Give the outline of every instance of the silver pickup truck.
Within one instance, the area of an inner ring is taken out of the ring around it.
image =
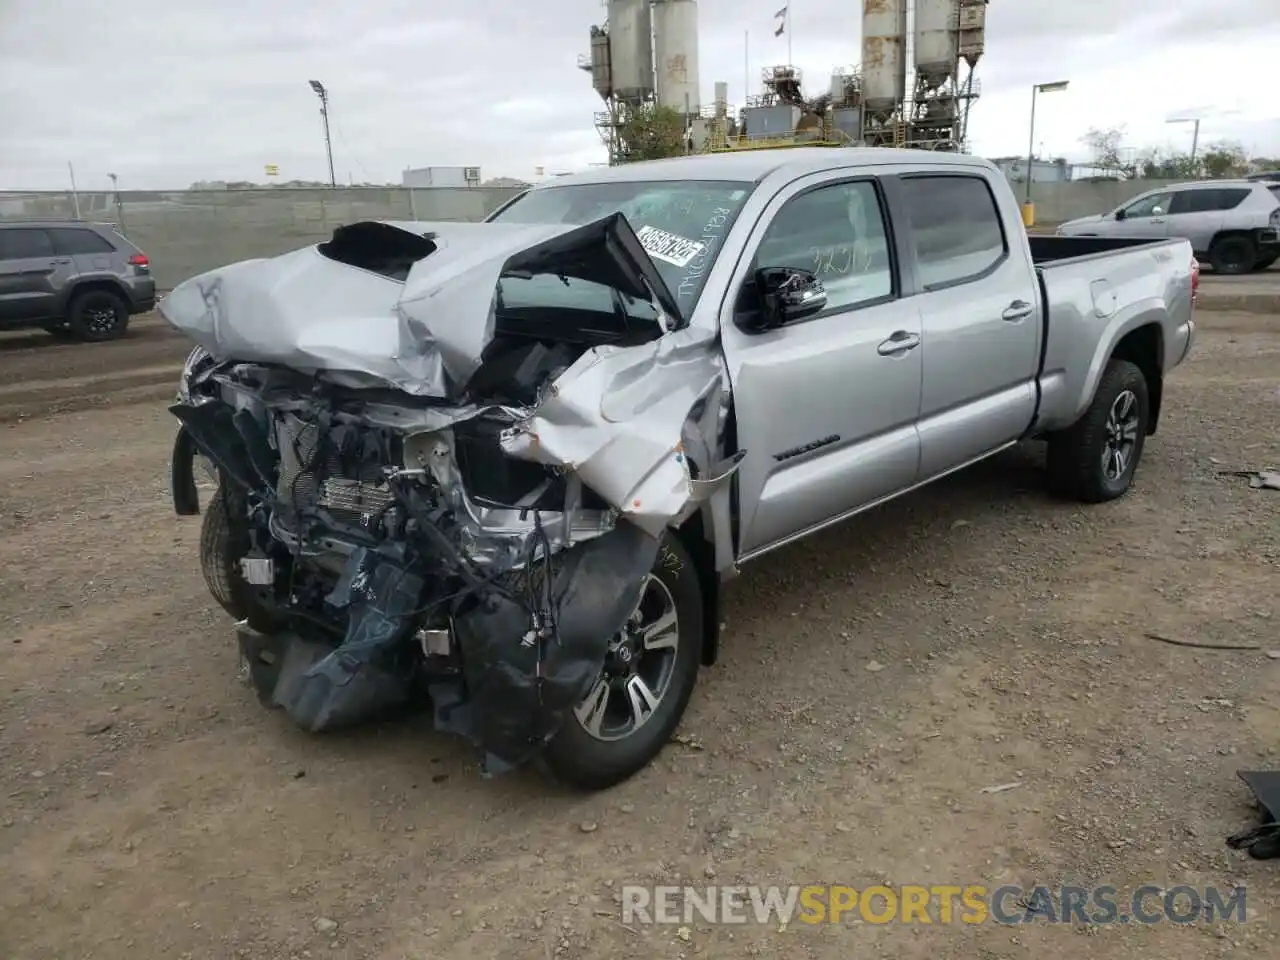
[[[185,281],[160,304],[162,315],[197,342],[181,378],[172,471],[176,512],[200,512],[193,463],[203,461],[218,484],[204,510],[200,560],[212,593],[237,622],[241,655],[260,698],[314,732],[356,722],[378,712],[431,704],[438,727],[467,735],[481,750],[486,775],[531,759],[578,787],[603,789],[642,769],[673,735],[700,670],[717,658],[720,587],[748,561],[1028,439],[1048,440],[1048,482],[1064,495],[1094,504],[1124,495],[1160,417],[1165,377],[1192,348],[1197,267],[1188,242],[1027,237],[1007,182],[991,164],[969,156],[815,148],[684,158],[603,169],[557,179],[514,198],[483,223],[358,222],[338,229],[330,240],[270,259],[244,261]]]

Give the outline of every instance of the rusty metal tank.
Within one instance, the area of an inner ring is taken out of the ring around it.
[[[906,73],[906,18],[907,0],[864,0],[863,7],[862,68],[864,105],[869,112],[888,114],[903,101],[905,95]]]

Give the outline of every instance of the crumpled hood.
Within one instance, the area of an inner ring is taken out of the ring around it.
[[[163,317],[218,359],[279,364],[309,374],[324,370],[351,386],[390,386],[413,395],[452,399],[480,365],[481,355],[493,336],[495,295],[501,275],[547,272],[608,284],[631,296],[653,300],[676,322],[679,308],[623,216],[617,213],[584,226],[441,222],[363,222],[336,230],[332,243],[312,245],[275,257],[242,261],[195,276],[176,287],[157,307]],[[412,264],[403,278],[326,255],[325,249],[338,245],[344,230],[380,231],[385,242],[388,230],[403,232],[406,249],[429,250]]]

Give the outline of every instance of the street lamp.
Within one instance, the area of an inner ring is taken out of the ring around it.
[[[325,140],[331,183],[331,187],[336,188],[329,124],[328,109],[328,93],[322,83],[316,80],[310,80],[309,84],[320,100],[321,106],[321,114],[323,119]]]
[[[1200,118],[1184,117],[1179,117],[1175,118],[1170,118],[1167,123],[1193,123],[1193,138],[1190,153],[1189,162],[1193,169],[1197,152],[1200,123]]]
[[[1066,91],[1069,81],[1057,81],[1033,85],[1032,92],[1030,124],[1024,207],[1024,222],[1030,217],[1033,209],[1031,205],[1031,194],[1033,175],[1034,149],[1034,130],[1036,101],[1037,93],[1045,93]]]
[[[127,235],[127,231],[125,226],[122,202],[118,188],[118,176],[114,173],[107,173],[113,185],[114,204],[116,209],[120,232]]]

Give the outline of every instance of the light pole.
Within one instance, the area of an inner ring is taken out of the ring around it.
[[[1034,150],[1034,130],[1036,101],[1037,93],[1061,92],[1067,89],[1069,81],[1058,81],[1033,85],[1032,92],[1029,139],[1024,205],[1024,221],[1031,210],[1031,197],[1033,174]]]
[[[326,149],[330,173],[331,187],[336,189],[336,177],[335,177],[328,116],[328,93],[322,83],[316,80],[310,80],[309,84],[320,100],[321,106],[321,113],[323,120]]]
[[[1181,123],[1188,122],[1193,124],[1193,138],[1190,153],[1189,162],[1193,169],[1195,162],[1198,144],[1198,139],[1200,124],[1200,118],[1182,117],[1168,119],[1167,123]]]
[[[107,173],[113,185],[114,203],[116,209],[121,233],[127,235],[124,218],[122,202],[118,188],[118,179],[116,173]]]

